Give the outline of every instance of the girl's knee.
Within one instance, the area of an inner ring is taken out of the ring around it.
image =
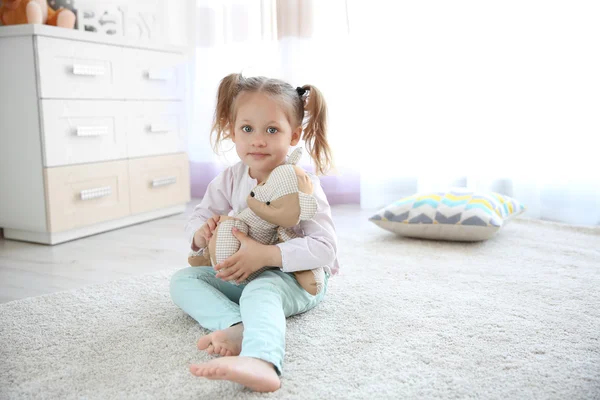
[[[172,275],[170,282],[170,291],[172,298],[174,293],[178,292],[181,287],[186,285],[190,280],[202,279],[202,277],[210,275],[212,268],[200,267],[190,267],[179,270]]]
[[[179,282],[188,278],[191,274],[192,267],[188,267],[177,271],[173,274],[170,281],[171,285],[175,283]]]
[[[177,296],[183,283],[189,278],[189,271],[188,273],[189,268],[184,268],[186,269],[179,270],[173,274],[170,280],[170,294],[172,299],[177,303]]]

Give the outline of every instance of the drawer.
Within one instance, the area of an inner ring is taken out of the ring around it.
[[[122,48],[115,46],[37,36],[38,59],[40,80],[39,85],[41,98],[114,99],[122,98],[121,86],[122,64]]]
[[[129,160],[131,212],[135,214],[153,210],[173,205],[187,203],[190,199],[190,189],[189,162],[185,153],[178,154],[143,158]]]
[[[127,138],[125,132],[125,102],[121,101],[65,100],[41,100],[42,124],[45,167],[113,160],[127,158]]]
[[[134,49],[125,49],[124,52],[124,83],[123,87],[125,98],[140,99],[165,100],[179,100],[183,99],[184,91],[183,83],[184,75],[184,57],[180,54]]]
[[[120,218],[130,214],[130,205],[127,160],[110,162],[51,168],[44,169],[47,194],[50,232],[58,232],[82,227],[105,221]]]
[[[183,102],[174,101],[170,102],[156,101],[154,102],[127,102],[126,132],[128,153],[129,157],[140,157],[152,155],[181,152],[185,150],[186,136]]]

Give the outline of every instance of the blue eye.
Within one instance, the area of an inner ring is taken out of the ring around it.
[[[268,133],[273,134],[277,133],[278,132],[277,128],[271,127],[270,126],[267,130]]]
[[[252,128],[250,127],[251,126],[245,125],[241,128],[244,132],[248,133],[252,132]]]

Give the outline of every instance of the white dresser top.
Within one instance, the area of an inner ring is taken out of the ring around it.
[[[88,42],[116,45],[126,47],[138,48],[163,51],[177,53],[185,53],[187,49],[183,47],[151,43],[147,42],[135,41],[122,37],[109,36],[104,34],[61,28],[47,25],[37,24],[20,24],[22,25],[0,26],[0,38],[4,37],[27,36],[35,35],[67,39]]]

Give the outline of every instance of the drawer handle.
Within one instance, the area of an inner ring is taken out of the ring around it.
[[[81,200],[89,200],[104,197],[110,196],[112,192],[112,190],[110,186],[105,186],[107,187],[102,187],[90,189],[82,190],[80,193]]]
[[[101,76],[105,74],[105,67],[98,65],[89,65],[73,64],[73,75],[90,76]]]
[[[165,124],[151,124],[148,129],[149,129],[149,132],[154,133],[167,133],[171,130],[169,126]]]
[[[174,176],[170,176],[172,177],[166,177],[153,179],[152,182],[152,187],[158,187],[175,184],[177,182],[177,178]]]
[[[108,127],[103,126],[93,127],[80,126],[76,128],[76,135],[82,137],[99,136],[103,136],[108,134]]]
[[[149,80],[162,81],[166,81],[172,78],[172,74],[170,70],[152,69],[151,69],[146,72],[146,78]]]

